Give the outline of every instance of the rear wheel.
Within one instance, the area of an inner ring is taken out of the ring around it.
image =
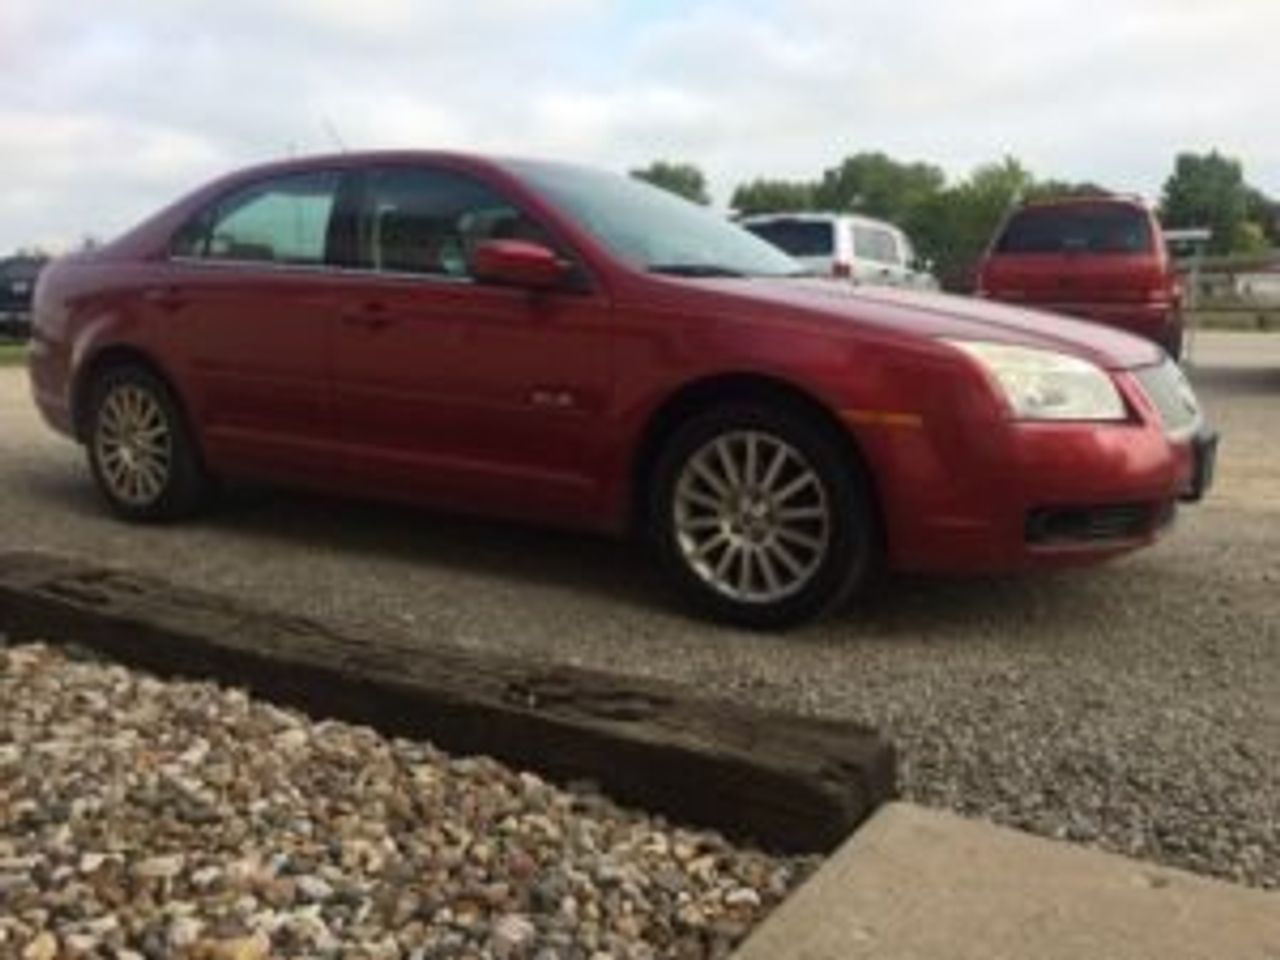
[[[175,519],[193,512],[207,500],[211,487],[179,405],[164,381],[144,367],[130,365],[109,368],[95,378],[91,387],[87,441],[89,463],[100,493],[118,515],[133,521],[161,521]]]
[[[880,539],[867,483],[859,465],[833,431],[800,409],[747,403],[713,409],[691,419],[676,431],[659,461],[652,493],[650,527],[666,568],[685,595],[713,617],[740,625],[763,628],[788,626],[828,610],[866,582],[878,564]]]

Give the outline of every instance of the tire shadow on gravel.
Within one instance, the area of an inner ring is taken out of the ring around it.
[[[395,504],[350,500],[282,490],[246,487],[230,490],[199,524],[240,536],[313,551],[347,555],[356,563],[362,557],[455,569],[499,579],[584,589],[620,602],[649,605],[669,596],[664,583],[646,551],[635,542],[577,531],[558,530],[515,521],[489,519]]]
[[[262,489],[244,489],[233,491],[207,521],[245,536],[289,542],[311,549],[459,569],[493,578],[589,592],[629,606],[662,613],[741,637],[741,631],[693,618],[667,583],[651,553],[637,539],[623,539],[364,501],[351,501]],[[860,637],[956,633],[952,628],[984,622],[999,630],[1004,624],[1015,638],[1037,620],[1067,621],[1079,614],[1106,573],[1087,569],[1009,577],[957,578],[885,575],[869,593],[815,623],[763,637],[784,637],[786,643],[856,642]]]
[[[279,557],[297,551],[299,562],[316,555],[339,555],[355,566],[367,561],[441,568],[513,583],[585,592],[640,612],[658,612],[717,631],[722,628],[694,619],[667,584],[650,552],[636,541],[441,512],[395,504],[350,500],[256,485],[237,485],[226,491],[205,516],[173,525],[139,527],[148,538],[169,540],[195,533],[193,549],[215,549],[220,538],[260,544],[264,552]],[[1004,578],[951,578],[892,575],[882,577],[867,594],[819,622],[781,634],[789,644],[822,646],[874,638],[938,636],[959,640],[975,625],[1007,630],[1022,643],[1035,643],[1026,626],[1043,620],[1068,621],[1082,613],[1106,572],[1080,570]],[[76,522],[114,525],[83,473],[59,470],[33,476],[27,494]],[[725,627],[726,636],[742,634]]]

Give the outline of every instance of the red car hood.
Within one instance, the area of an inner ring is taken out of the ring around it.
[[[883,331],[928,337],[981,340],[1037,347],[1076,355],[1113,370],[1157,364],[1163,358],[1159,347],[1143,339],[1112,328],[1051,313],[997,303],[993,301],[932,292],[860,286],[822,280],[751,280],[746,288],[741,281],[721,281],[723,288],[750,295],[754,300]]]

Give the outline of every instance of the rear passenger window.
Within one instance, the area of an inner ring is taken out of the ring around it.
[[[856,258],[882,263],[893,264],[900,262],[896,241],[891,233],[879,228],[854,225],[853,229],[854,249]]]
[[[184,227],[175,238],[172,251],[175,255],[215,260],[282,263],[289,265],[318,265],[324,263],[330,219],[334,206],[339,177],[336,172],[314,172],[291,175],[257,183],[223,198]]]

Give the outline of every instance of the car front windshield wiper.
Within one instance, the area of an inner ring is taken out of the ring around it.
[[[740,278],[748,275],[743,272],[727,266],[704,263],[661,263],[648,266],[650,272],[676,276],[705,278]]]

